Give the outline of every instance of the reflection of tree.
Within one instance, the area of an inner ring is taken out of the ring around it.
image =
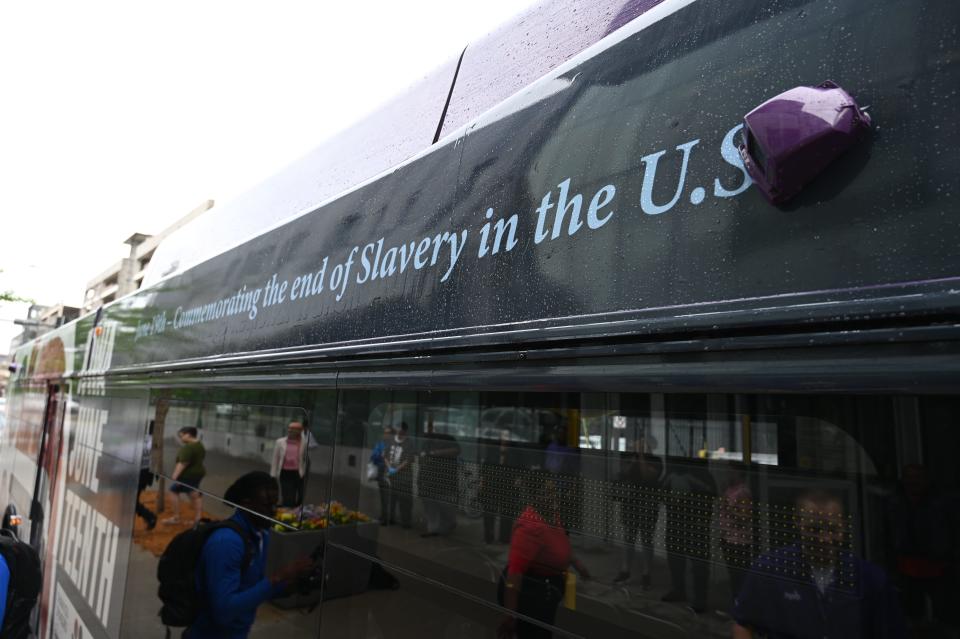
[[[151,463],[153,469],[163,470],[163,437],[165,422],[170,407],[168,399],[159,399],[156,404],[154,423],[151,446]],[[157,508],[156,512],[163,512],[165,509],[165,480],[161,473],[158,473],[158,485],[157,500],[156,504]]]
[[[32,299],[20,296],[13,292],[14,291],[0,291],[0,302],[19,302],[34,303],[34,300]],[[0,273],[3,273],[3,269],[0,269]]]

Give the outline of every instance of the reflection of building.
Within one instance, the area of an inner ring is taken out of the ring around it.
[[[79,317],[80,313],[80,309],[75,307],[59,304],[47,307],[39,313],[39,319],[40,323],[47,327],[43,332],[59,327]]]
[[[129,256],[118,261],[92,279],[87,283],[83,306],[83,313],[94,311],[101,306],[135,291],[141,286],[144,272],[160,242],[171,233],[211,208],[214,204],[214,200],[206,200],[202,204],[158,234],[152,236],[134,232],[124,243],[130,246]]]
[[[0,355],[0,398],[5,397],[6,393],[6,387],[8,383],[10,375],[9,366],[10,362],[12,361],[9,355]],[[1,413],[5,410],[3,406],[0,406],[0,413]],[[0,422],[3,422],[3,416],[0,415]]]
[[[47,306],[32,304],[28,309],[26,318],[15,320],[15,324],[23,327],[22,332],[11,340],[9,353],[13,354],[19,346],[36,338],[79,317],[80,309],[62,304]]]

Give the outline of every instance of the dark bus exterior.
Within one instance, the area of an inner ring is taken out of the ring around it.
[[[462,55],[421,142],[408,142],[411,152],[290,215],[262,210],[283,222],[242,242],[231,224],[248,225],[251,206],[218,211],[159,250],[149,286],[28,344],[16,352],[0,455],[0,506],[24,518],[20,532],[44,557],[44,590],[35,621],[41,639],[159,637],[156,560],[177,525],[148,526],[135,507],[167,505],[180,428],[196,427],[206,451],[202,511],[216,520],[234,512],[223,491],[245,472],[272,469],[276,449],[295,420],[309,431],[302,495],[272,520],[270,567],[323,547],[316,583],[259,609],[250,637],[493,637],[519,627],[520,637],[957,637],[960,587],[960,328],[960,224],[957,220],[960,125],[954,113],[960,78],[960,5],[950,0],[801,0],[761,1],[666,0],[544,4]],[[871,110],[871,133],[783,207],[771,206],[752,185],[738,155],[743,115],[775,94],[831,79]],[[548,507],[588,577],[570,570],[548,619],[505,607],[497,585],[515,550],[517,521]],[[368,473],[368,459],[385,431],[408,425],[409,474],[388,485]],[[552,37],[567,52],[541,69],[535,60],[516,73],[546,73],[514,87],[489,79],[498,51],[515,62],[527,48],[550,50]],[[138,481],[147,466],[158,476],[151,486]],[[437,441],[457,453],[438,459]]]

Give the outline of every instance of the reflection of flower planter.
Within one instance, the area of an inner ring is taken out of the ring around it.
[[[268,576],[284,565],[300,557],[309,556],[319,545],[329,542],[371,556],[376,556],[379,522],[368,522],[333,527],[317,530],[308,530],[286,533],[271,532],[269,551],[266,563],[266,572]],[[325,555],[323,598],[328,599],[362,593],[366,591],[370,577],[371,561],[346,551],[328,548]],[[308,607],[317,603],[321,597],[320,590],[305,594],[298,593],[272,601],[274,605],[284,609]]]
[[[281,507],[276,510],[276,519],[281,523],[274,525],[274,530],[278,532],[289,532],[291,528],[303,530],[313,530],[324,529],[328,527],[370,522],[371,518],[364,513],[348,509],[340,501],[333,501],[329,505],[325,503],[315,504],[309,504],[293,508]]]

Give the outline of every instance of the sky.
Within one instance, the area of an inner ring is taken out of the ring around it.
[[[365,3],[220,1],[144,3],[87,1],[83,2],[3,3],[0,16],[0,194],[0,291],[9,290],[42,304],[81,305],[86,283],[129,252],[123,241],[135,232],[155,234],[209,198],[222,204],[262,181],[412,84],[529,5],[533,0],[489,0],[479,3],[421,0],[399,3],[377,0]],[[20,329],[9,321],[25,314],[26,304],[0,303],[0,355]]]

